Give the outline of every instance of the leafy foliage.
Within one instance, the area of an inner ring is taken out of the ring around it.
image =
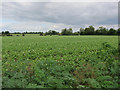
[[[67,37],[55,37],[57,36],[41,37],[38,36],[34,37],[3,37],[3,51],[2,49],[3,54],[2,56],[3,58],[2,67],[3,84],[3,88],[117,88],[118,86],[118,62],[117,41],[117,37],[111,36],[107,37],[107,36],[98,37],[100,36],[95,36],[73,37],[75,36]]]

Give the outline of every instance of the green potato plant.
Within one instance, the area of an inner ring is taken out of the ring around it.
[[[2,83],[2,87],[5,88],[118,88],[118,59],[117,44],[118,40],[117,36],[41,36],[43,37],[35,36],[23,36],[25,37],[19,36],[21,37],[3,37],[2,40],[3,45],[2,48],[2,79],[3,77]]]

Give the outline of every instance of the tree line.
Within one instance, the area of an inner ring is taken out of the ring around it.
[[[73,32],[72,28],[66,29],[68,28],[62,29],[60,33],[54,30],[48,30],[50,31],[43,33],[45,32],[22,32],[24,33],[18,32],[11,33],[8,31],[2,31],[2,35],[5,36],[12,36],[12,34],[22,34],[22,36],[25,36],[25,34],[40,34],[40,36],[44,36],[48,35],[52,36],[50,35],[120,35],[120,28],[116,30],[113,28],[108,29],[102,26],[95,30],[96,29],[92,26],[90,26],[86,28],[80,28],[80,30],[76,32]]]

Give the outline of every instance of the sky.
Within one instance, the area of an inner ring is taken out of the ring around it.
[[[0,10],[0,13],[2,13],[2,18],[1,17],[0,20],[2,19],[2,24],[0,22],[0,26],[2,29],[2,31],[6,31],[7,30],[11,32],[23,32],[27,31],[30,32],[34,31],[39,32],[45,32],[49,30],[55,30],[59,32],[61,32],[62,29],[67,28],[72,28],[74,32],[79,30],[81,27],[84,28],[88,27],[91,25],[93,25],[96,29],[101,26],[103,26],[107,28],[113,28],[117,29],[118,27],[118,2],[95,2],[95,0],[92,2],[54,2],[50,0],[51,1],[46,0],[49,2],[27,2],[29,1],[23,2],[17,2],[17,0],[13,1],[15,2],[2,2],[2,12]],[[74,0],[70,0],[72,1]]]

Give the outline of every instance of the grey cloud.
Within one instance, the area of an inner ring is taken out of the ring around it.
[[[80,27],[84,28],[89,27],[89,24],[74,25],[59,24],[57,22],[56,24],[54,23],[40,22],[24,22],[20,23],[2,23],[4,24],[0,25],[0,29],[1,27],[3,31],[6,31],[7,30],[11,32],[17,32],[32,31],[38,31],[36,32],[40,31],[45,32],[49,30],[55,30],[59,32],[61,32],[62,29],[67,28],[72,28],[74,32],[77,31],[79,31]],[[118,25],[116,24],[112,25],[114,24],[108,25],[98,25],[94,24],[93,26],[97,29],[98,27],[103,26],[107,28],[113,28],[117,29],[118,27]]]
[[[3,3],[3,11],[2,16],[3,14],[3,19],[9,19],[19,21],[25,21],[42,22],[60,23],[71,25],[89,24],[117,24],[118,14],[117,10],[118,6],[117,2],[115,3],[111,2],[113,3],[107,2],[109,3],[103,2],[105,3],[98,3],[93,2],[91,3],[85,2],[87,3],[77,2],[79,3],[73,2],[66,3],[64,2],[56,3],[38,2],[32,2],[30,3],[26,2],[18,3],[12,2],[10,3]]]

